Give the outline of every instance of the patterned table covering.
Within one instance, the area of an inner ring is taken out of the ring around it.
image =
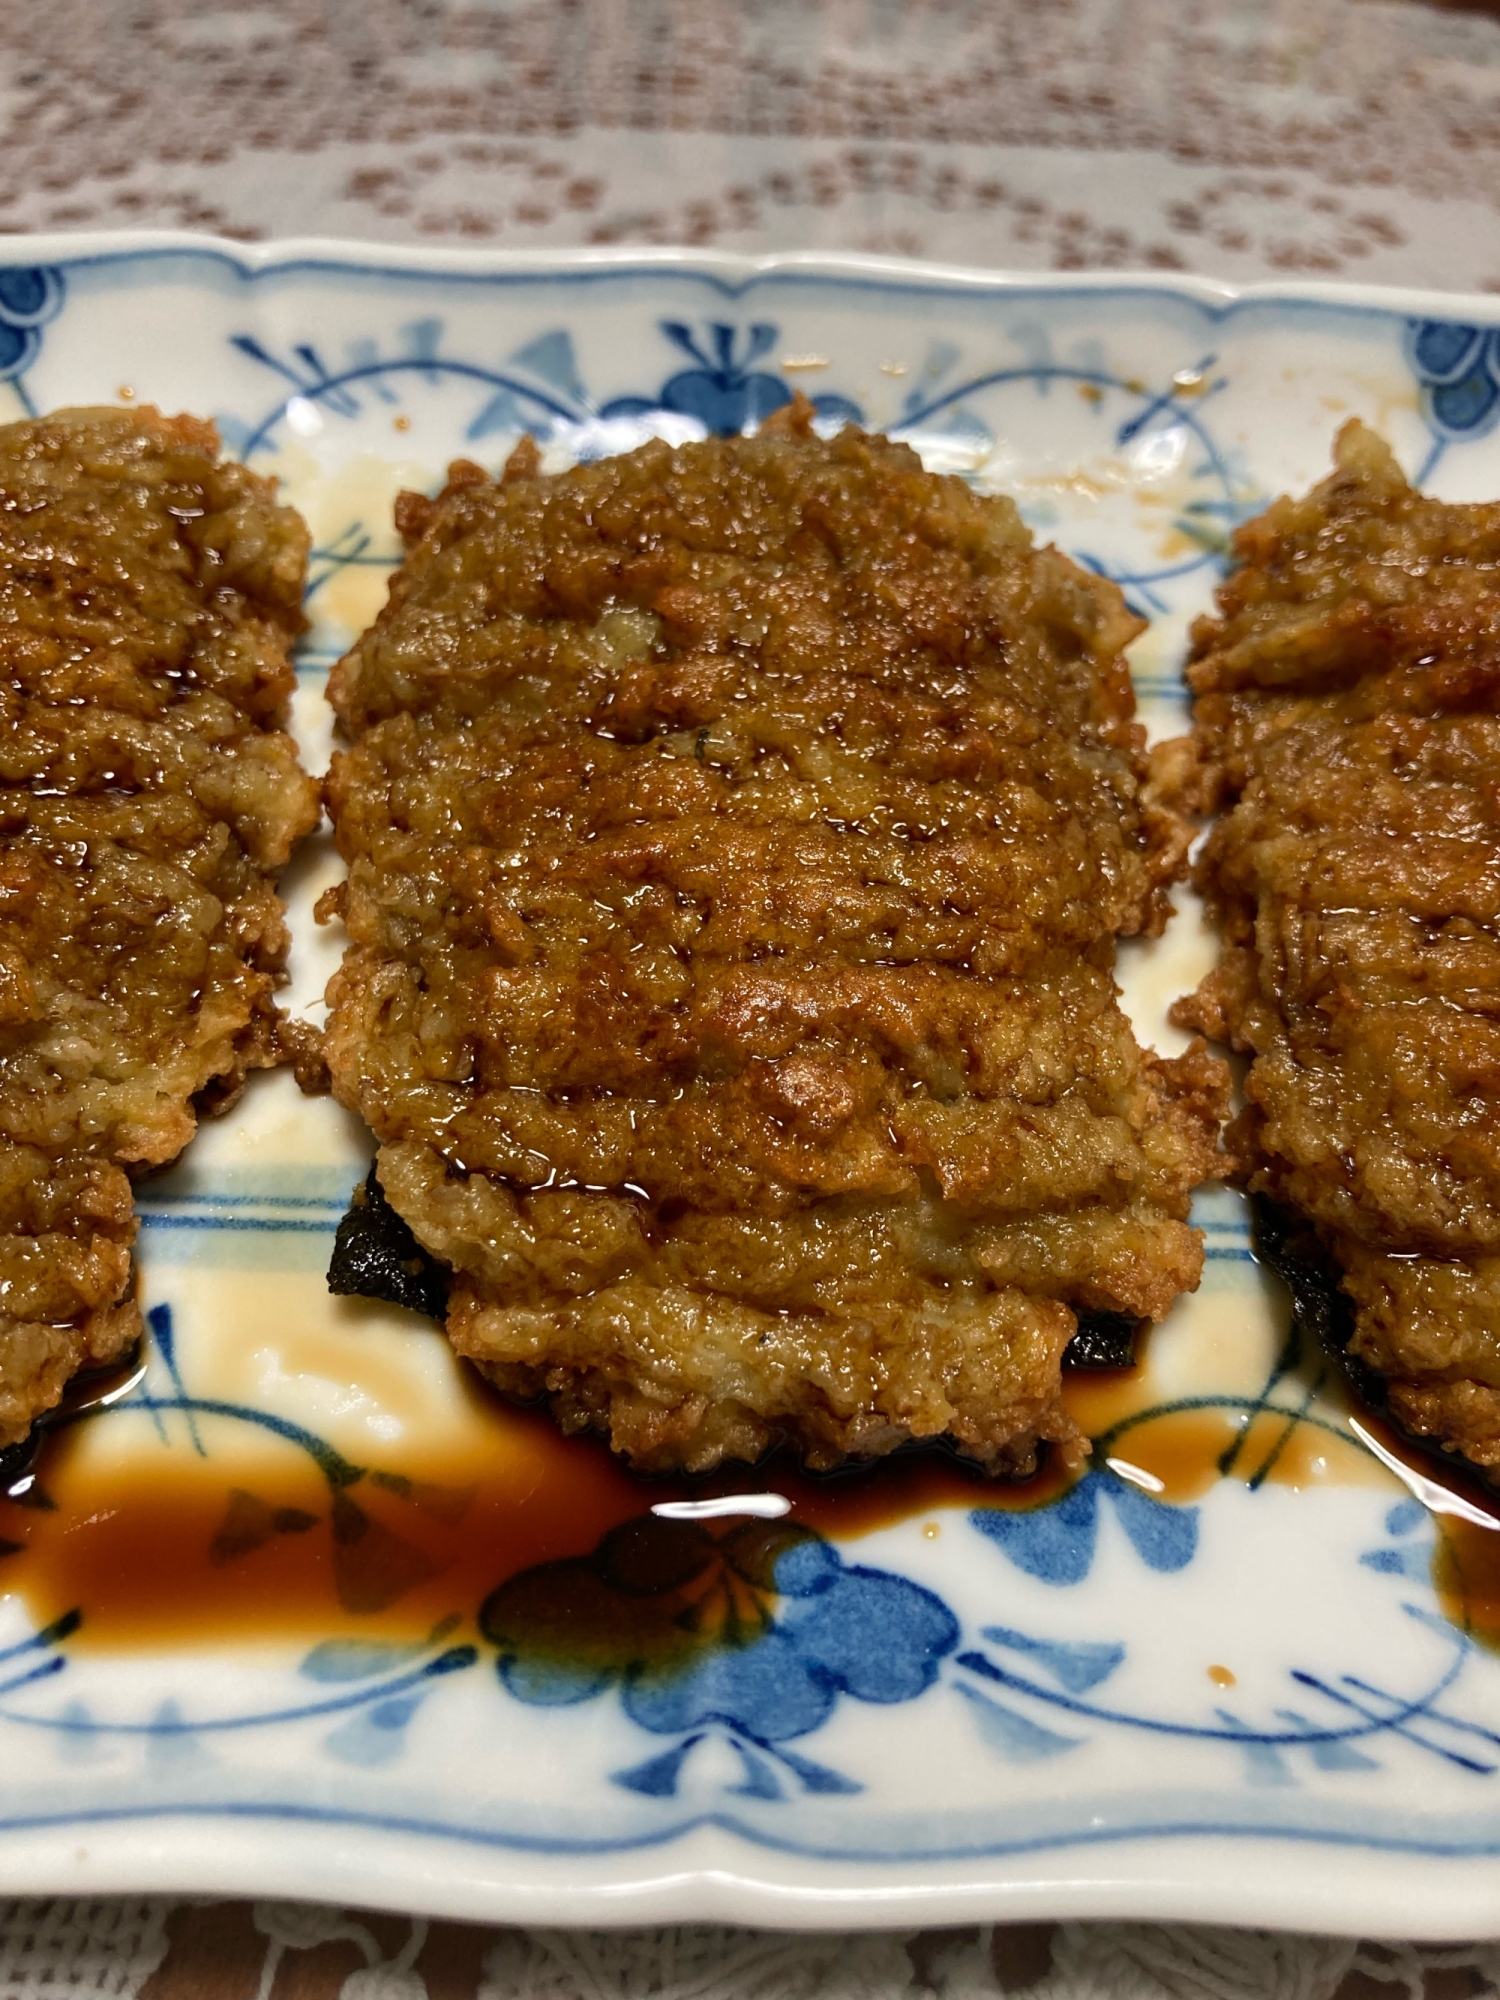
[[[0,230],[167,226],[259,239],[296,234],[525,247],[656,243],[743,249],[843,248],[1026,269],[1159,268],[1248,280],[1293,275],[1500,292],[1500,0],[1421,5],[1392,0],[241,0],[54,0],[0,9]],[[1500,1993],[1500,1945],[1442,1949],[1124,1924],[798,1938],[699,1928],[611,1935],[501,1931],[300,1906],[117,1900],[0,1903],[0,2000],[333,2000],[883,2000],[1027,1993],[1035,2000],[1452,2000]]]
[[[508,1931],[286,1903],[184,1903],[125,1899],[0,1903],[0,1997],[10,2000],[321,2000],[706,2000],[985,2000],[1024,1993],[1028,2000],[1396,2000],[1463,2000],[1500,1991],[1500,1946],[1425,1947],[1170,1926],[1066,1925],[802,1937],[703,1927],[612,1933]]]

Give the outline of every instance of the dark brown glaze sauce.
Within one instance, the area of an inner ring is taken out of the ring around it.
[[[1447,1455],[1415,1446],[1386,1419],[1365,1407],[1358,1412],[1359,1424],[1385,1451],[1405,1465],[1417,1479],[1434,1482],[1471,1511],[1464,1515],[1431,1509],[1437,1536],[1431,1577],[1445,1616],[1489,1651],[1500,1652],[1500,1494]]]
[[[1353,1454],[1356,1448],[1301,1425],[1289,1433],[1286,1411],[1261,1409],[1248,1419],[1230,1412],[1181,1411],[1162,1415],[1132,1427],[1107,1450],[1107,1462],[1145,1474],[1142,1484],[1158,1498],[1170,1504],[1185,1504],[1200,1498],[1221,1478],[1232,1477],[1257,1485],[1266,1483],[1299,1487],[1328,1481],[1317,1463],[1331,1451]]]
[[[122,1467],[85,1450],[79,1425],[48,1437],[36,1462],[34,1484],[18,1499],[0,1495],[0,1592],[18,1591],[38,1624],[84,1608],[77,1642],[100,1647],[321,1636],[354,1623],[362,1634],[412,1641],[456,1611],[467,1621],[497,1584],[536,1564],[588,1554],[609,1529],[662,1503],[774,1492],[792,1501],[790,1521],[823,1536],[845,1539],[949,1507],[1040,1505],[1065,1487],[1066,1475],[1048,1466],[1026,1482],[991,1481],[941,1451],[903,1453],[872,1468],[816,1477],[778,1459],[694,1480],[636,1478],[598,1439],[562,1436],[546,1413],[507,1404],[466,1373],[466,1394],[484,1404],[485,1450],[425,1461],[408,1452],[336,1494],[310,1460],[292,1448],[237,1471],[233,1452],[134,1454]],[[350,1503],[369,1524],[351,1537]],[[720,1530],[736,1525],[731,1516],[709,1524]]]
[[[595,1438],[563,1438],[545,1413],[508,1405],[466,1372],[466,1394],[483,1407],[482,1450],[471,1431],[458,1452],[372,1467],[343,1491],[330,1486],[312,1461],[293,1448],[237,1466],[233,1452],[134,1454],[123,1466],[84,1449],[82,1425],[49,1435],[36,1462],[34,1483],[17,1497],[0,1496],[0,1594],[15,1590],[39,1625],[82,1607],[85,1619],[73,1642],[98,1648],[322,1638],[339,1631],[413,1642],[456,1614],[470,1631],[479,1605],[501,1582],[535,1565],[589,1554],[609,1530],[663,1503],[775,1492],[792,1502],[788,1523],[843,1541],[919,1516],[929,1536],[942,1534],[944,1510],[976,1507],[1034,1508],[1056,1497],[1069,1479],[1054,1463],[1021,1482],[987,1480],[941,1451],[913,1452],[839,1475],[811,1476],[778,1459],[696,1480],[636,1478]],[[1129,1424],[1148,1394],[1139,1370],[1074,1375],[1066,1392],[1079,1425],[1096,1438],[1124,1426],[1099,1456],[1170,1504],[1197,1500],[1222,1476],[1300,1486],[1328,1479],[1320,1458],[1344,1452],[1370,1474],[1350,1443],[1303,1425],[1288,1432],[1286,1413],[1184,1410]],[[1463,1517],[1438,1513],[1434,1581],[1446,1614],[1484,1645],[1500,1649],[1500,1502],[1455,1467],[1447,1483],[1498,1523],[1495,1531]],[[1395,1458],[1429,1480],[1443,1471],[1367,1410],[1359,1420]],[[731,1515],[707,1523],[718,1534],[737,1527]]]

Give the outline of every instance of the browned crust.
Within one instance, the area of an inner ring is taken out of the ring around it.
[[[1221,812],[1200,860],[1197,881],[1224,935],[1220,962],[1173,1018],[1251,1056],[1243,1109],[1227,1137],[1245,1184],[1313,1221],[1357,1306],[1353,1351],[1386,1379],[1393,1409],[1414,1427],[1487,1466],[1500,1461],[1500,898],[1500,505],[1440,504],[1410,489],[1382,441],[1353,423],[1339,433],[1334,474],[1304,499],[1280,499],[1236,537],[1241,566],[1219,593],[1219,617],[1198,622],[1189,677],[1196,693],[1192,762],[1176,751],[1175,797]]]
[[[318,817],[318,796],[283,729],[307,548],[304,524],[275,501],[273,484],[218,458],[213,426],[148,410],[72,410],[0,429],[0,1090],[0,1446],[21,1437],[77,1368],[112,1360],[140,1334],[129,1251],[136,1232],[127,1175],[172,1160],[191,1136],[198,1116],[234,1102],[249,1071],[280,1060],[274,991],[283,979],[288,933],[273,877]]]
[[[435,501],[404,495],[396,514],[410,550],[379,621],[332,673],[329,692],[347,737],[327,789],[350,880],[340,904],[351,941],[331,988],[327,1048],[335,1093],[375,1128],[382,1187],[424,1245],[456,1272],[448,1325],[456,1345],[514,1393],[547,1395],[566,1426],[601,1428],[642,1467],[703,1467],[789,1436],[819,1465],[939,1435],[995,1469],[1028,1464],[1040,1439],[1078,1440],[1058,1401],[1060,1356],[1084,1307],[1158,1317],[1199,1275],[1202,1242],[1185,1223],[1191,1187],[1212,1172],[1226,1073],[1200,1049],[1165,1063],[1137,1047],[1111,982],[1115,936],[1160,929],[1188,835],[1149,773],[1122,650],[1140,628],[1113,587],[1032,542],[1011,505],[926,473],[909,450],[856,432],[820,442],[801,406],[754,438],[659,446],[546,479],[527,440],[496,482],[460,463]]]

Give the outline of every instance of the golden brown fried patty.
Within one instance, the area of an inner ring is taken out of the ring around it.
[[[1340,1267],[1356,1311],[1355,1353],[1385,1376],[1397,1416],[1488,1466],[1500,1465],[1500,505],[1445,505],[1412,491],[1379,438],[1355,423],[1339,434],[1334,475],[1303,500],[1281,499],[1236,537],[1242,566],[1219,592],[1220,617],[1196,627],[1191,681],[1207,805],[1227,808],[1206,846],[1198,877],[1225,934],[1223,959],[1179,1017],[1255,1055],[1231,1141],[1250,1185],[1310,1219]]]
[[[279,726],[293,681],[286,648],[298,629],[308,535],[295,513],[274,503],[272,485],[236,465],[218,465],[213,427],[188,419],[96,408],[0,427],[0,1446],[21,1436],[79,1366],[111,1360],[139,1333],[129,1254],[136,1227],[127,1172],[171,1160],[193,1134],[195,1100],[228,1101],[251,1069],[276,1062],[274,989],[288,940],[271,877],[318,818],[317,792]]]
[[[1158,1318],[1201,1269],[1188,1192],[1213,1166],[1221,1067],[1199,1052],[1169,1064],[1139,1049],[1110,978],[1117,933],[1160,929],[1183,827],[1143,802],[1143,761],[1121,649],[1139,628],[1114,589],[1032,542],[1012,506],[924,472],[911,450],[851,431],[826,444],[792,423],[778,434],[642,450],[546,479],[526,443],[498,484],[460,463],[436,503],[405,497],[397,515],[411,548],[379,621],[335,670],[329,693],[355,747],[336,757],[329,795],[350,877],[342,900],[351,943],[330,991],[329,1055],[336,1093],[378,1133],[381,1185],[423,1244],[456,1272],[447,1326],[457,1347],[509,1391],[548,1395],[564,1425],[600,1427],[641,1466],[703,1468],[790,1435],[818,1465],[943,1433],[992,1466],[1027,1464],[1039,1437],[1075,1438],[1059,1400],[1059,1358],[1083,1306]]]

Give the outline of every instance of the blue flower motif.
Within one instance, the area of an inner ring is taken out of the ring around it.
[[[44,266],[0,266],[0,381],[16,381],[32,363],[41,349],[42,327],[60,311],[65,283],[60,269]]]
[[[1413,321],[1408,326],[1406,348],[1408,360],[1421,385],[1424,414],[1440,440],[1473,439],[1490,431],[1500,419],[1500,329],[1438,321]]]
[[[1430,1529],[1433,1517],[1425,1506],[1413,1499],[1403,1499],[1391,1507],[1386,1514],[1384,1525],[1394,1545],[1363,1552],[1359,1559],[1362,1565],[1379,1573],[1397,1575],[1424,1581],[1432,1578],[1435,1546],[1431,1532],[1416,1538],[1415,1531],[1423,1526]]]
[[[767,1754],[792,1771],[807,1791],[857,1790],[837,1773],[775,1747],[822,1728],[843,1696],[883,1705],[911,1701],[930,1687],[961,1636],[957,1620],[936,1594],[900,1576],[844,1561],[837,1549],[795,1524],[752,1522],[716,1539],[698,1524],[644,1516],[609,1532],[589,1558],[543,1564],[502,1584],[481,1608],[480,1627],[497,1649],[500,1681],[517,1699],[545,1706],[589,1700],[616,1684],[626,1715],[644,1730],[683,1739],[674,1750],[615,1776],[618,1783],[653,1795],[673,1792],[684,1757],[708,1735],[725,1736],[739,1753],[750,1793],[781,1797]]]
[[[710,325],[713,353],[705,353],[688,325],[663,320],[660,331],[698,365],[669,377],[655,397],[625,396],[605,404],[600,411],[604,418],[639,415],[658,409],[699,419],[710,434],[733,435],[791,401],[791,393],[779,378],[750,366],[774,344],[777,328],[761,322],[749,327],[743,351],[736,355],[737,329],[721,322]]]
[[[710,434],[737,435],[791,401],[791,391],[779,377],[751,365],[775,344],[777,327],[759,322],[748,328],[742,350],[737,353],[738,329],[723,322],[708,326],[713,351],[707,353],[688,326],[677,321],[661,321],[661,331],[697,365],[671,376],[654,398],[634,395],[617,398],[601,407],[602,418],[637,416],[661,410],[698,419]],[[826,394],[812,400],[819,415],[857,422],[862,420],[858,406],[846,397]]]
[[[1089,1575],[1096,1549],[1101,1495],[1108,1495],[1137,1554],[1152,1569],[1166,1574],[1183,1569],[1192,1561],[1198,1546],[1198,1508],[1173,1506],[1157,1500],[1109,1472],[1090,1472],[1055,1503],[1027,1511],[974,1509],[969,1517],[973,1525],[997,1544],[1017,1567],[1042,1581],[1059,1586],[1077,1585]]]
[[[846,1566],[835,1546],[812,1539],[797,1543],[774,1560],[775,1585],[784,1604],[775,1621],[751,1646],[715,1648],[684,1671],[647,1670],[629,1677],[622,1692],[625,1711],[643,1727],[665,1735],[717,1723],[739,1727],[758,1741],[785,1741],[821,1728],[843,1694],[871,1703],[892,1704],[913,1700],[935,1681],[940,1660],[958,1644],[959,1624],[934,1593],[901,1577],[866,1566]]]

